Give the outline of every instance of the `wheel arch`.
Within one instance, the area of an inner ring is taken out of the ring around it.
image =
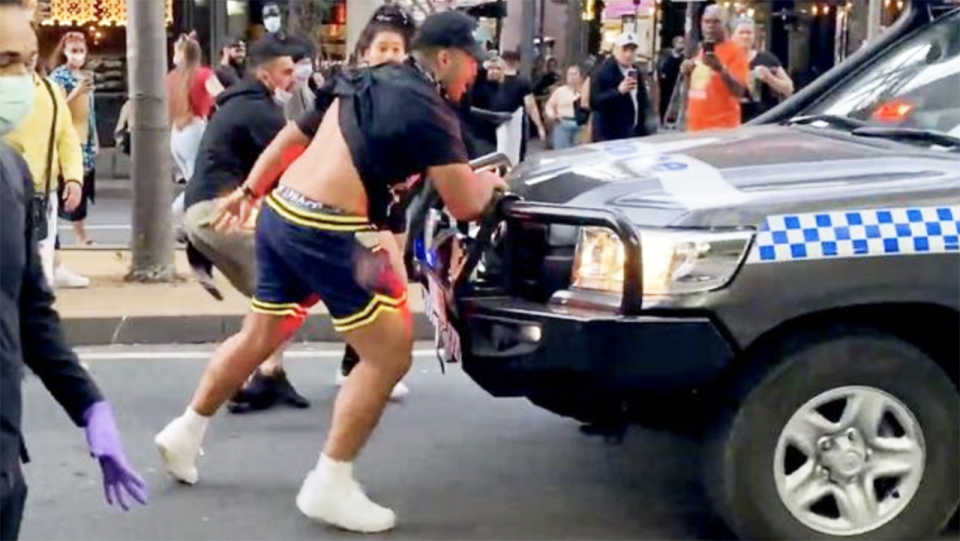
[[[787,320],[761,334],[743,349],[737,360],[728,370],[726,376],[734,377],[746,370],[761,368],[758,364],[774,362],[766,353],[782,344],[791,336],[813,333],[843,326],[870,329],[902,339],[916,346],[933,359],[947,374],[954,385],[960,388],[960,312],[953,308],[933,303],[874,303],[840,308],[834,308],[810,313]]]

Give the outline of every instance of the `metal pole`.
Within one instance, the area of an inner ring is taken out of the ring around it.
[[[522,9],[521,14],[523,31],[520,46],[521,61],[520,74],[528,80],[532,80],[532,70],[535,53],[534,40],[537,29],[537,5],[535,1],[530,0],[522,2]]]
[[[172,192],[169,131],[166,86],[165,82],[167,61],[166,51],[165,2],[128,1],[127,63],[129,67],[129,86],[133,109],[132,156],[133,204],[132,229],[132,263],[128,280],[154,282],[171,281],[175,279],[171,212]]]
[[[882,0],[870,0],[868,11],[867,38],[868,41],[873,39],[880,33],[882,21],[883,7]]]

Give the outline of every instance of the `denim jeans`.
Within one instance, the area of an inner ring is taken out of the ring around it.
[[[564,119],[555,125],[553,132],[553,146],[556,150],[571,148],[577,146],[581,128],[574,119]]]

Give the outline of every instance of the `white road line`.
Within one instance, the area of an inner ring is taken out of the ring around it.
[[[85,226],[85,229],[90,230],[127,230],[131,229],[131,225],[91,225],[89,224]],[[61,230],[72,230],[72,225],[60,225],[59,228]]]
[[[136,360],[152,360],[156,359],[173,360],[198,360],[209,359],[214,351],[149,351],[127,352],[107,352],[85,351],[77,353],[81,360],[86,361],[117,360],[127,359]],[[343,354],[343,350],[301,351],[288,351],[284,353],[284,358],[340,358]],[[413,351],[414,357],[436,356],[436,352],[431,349],[419,349]]]

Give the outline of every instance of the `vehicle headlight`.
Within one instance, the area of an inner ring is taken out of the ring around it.
[[[732,278],[748,249],[753,233],[741,230],[732,231],[656,230],[641,230],[643,295],[673,295],[703,292],[724,287]],[[622,293],[623,287],[625,253],[620,239],[612,230],[594,227],[583,227],[580,233],[573,270],[573,287],[577,288]]]

